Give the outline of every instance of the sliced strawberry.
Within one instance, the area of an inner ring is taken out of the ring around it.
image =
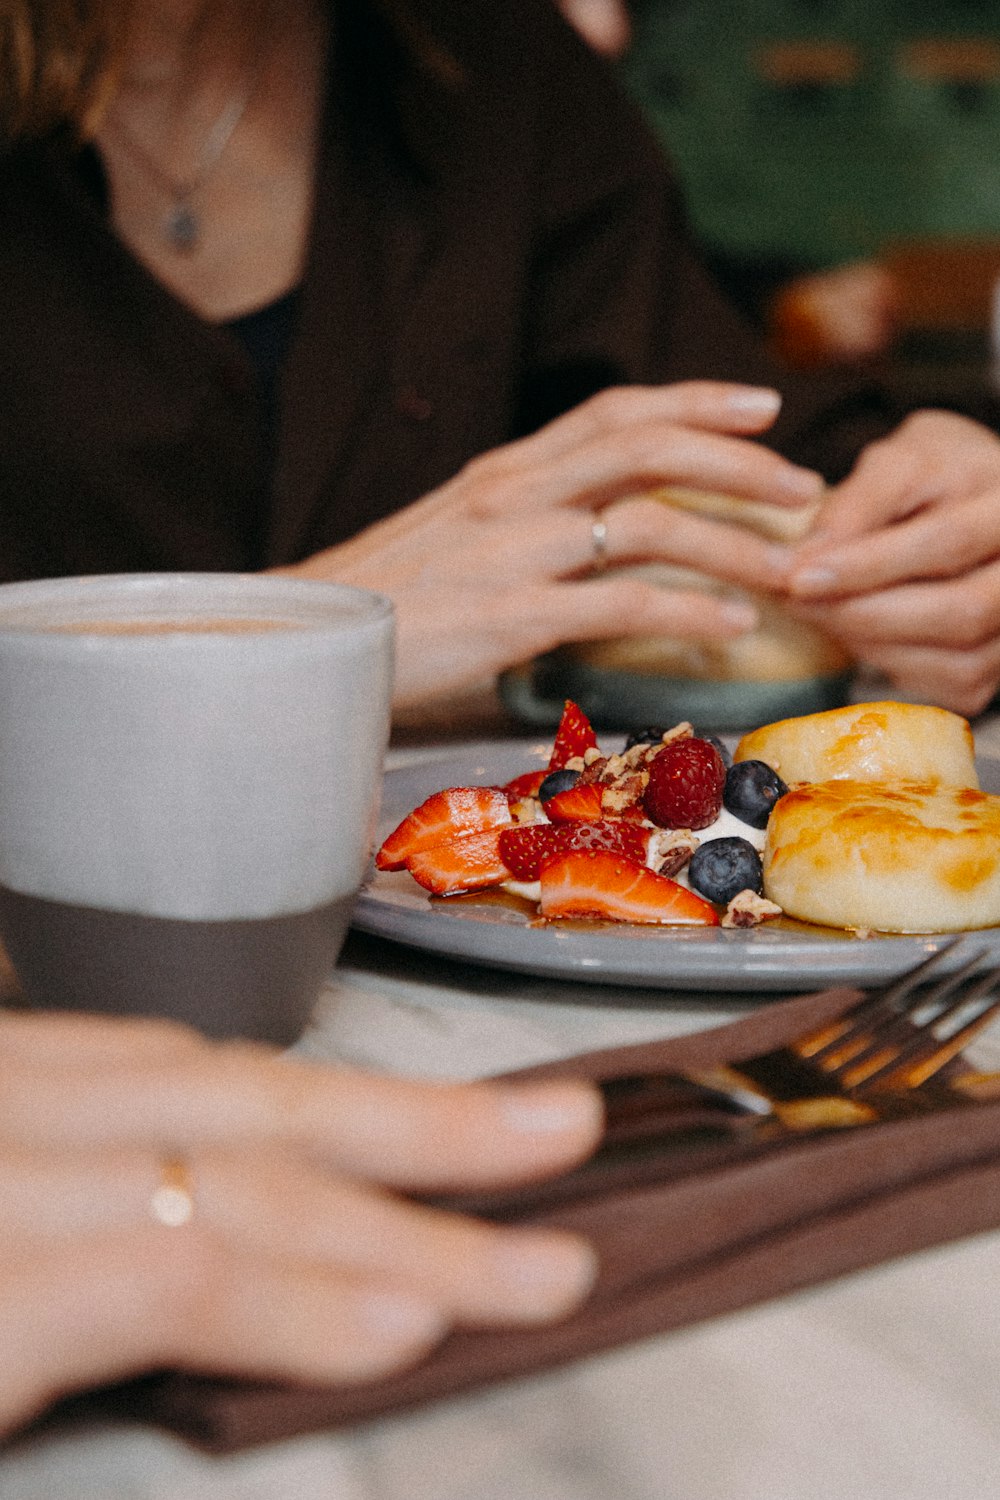
[[[605,819],[596,822],[574,821],[569,823],[524,825],[501,830],[499,836],[499,853],[514,878],[524,881],[537,881],[544,863],[572,851],[602,849],[625,855],[641,864],[645,861],[651,829],[618,820]]]
[[[466,834],[504,826],[512,822],[508,797],[503,790],[493,787],[455,787],[434,793],[408,815],[385,840],[376,855],[376,867],[381,870],[401,869],[415,853]]]
[[[622,922],[715,926],[719,924],[719,915],[711,904],[678,883],[620,855],[598,850],[568,853],[546,864],[541,871],[541,914],[548,918],[566,917],[607,919]]]
[[[419,884],[436,895],[445,896],[486,888],[509,878],[508,867],[499,854],[498,844],[502,829],[497,828],[466,835],[413,853],[407,861],[407,869]]]
[[[549,770],[562,769],[571,758],[582,757],[587,749],[597,748],[597,737],[589,720],[577,704],[567,698],[557,731],[549,762]]]
[[[554,822],[564,822],[572,820],[596,821],[602,819],[602,788],[593,782],[571,786],[543,803],[545,814]]]
[[[502,789],[506,794],[510,803],[514,803],[528,797],[536,795],[541,784],[548,773],[546,769],[523,773],[505,784]]]

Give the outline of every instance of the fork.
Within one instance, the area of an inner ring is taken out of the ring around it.
[[[872,991],[842,1016],[778,1048],[728,1066],[694,1072],[639,1075],[607,1080],[602,1085],[607,1123],[601,1149],[654,1143],[675,1132],[778,1130],[796,1132],[854,1126],[906,1111],[909,1096],[915,1109],[923,1102],[915,1096],[1000,1012],[1000,972],[994,967],[978,973],[985,951],[975,950],[960,967],[928,987],[928,977],[959,940],[954,939],[889,987]]]
[[[942,959],[961,939],[955,938],[890,986],[867,992],[858,1003],[835,1020],[731,1068],[625,1076],[600,1082],[606,1108],[606,1130],[598,1150],[578,1167],[497,1202],[496,1195],[449,1196],[448,1206],[506,1221],[606,1192],[613,1186],[656,1184],[791,1145],[805,1134],[870,1124],[998,1096],[1000,1074],[956,1073],[943,1090],[935,1085],[945,1067],[1000,1010],[1000,967],[976,974],[986,950],[976,951],[952,973],[928,985]]]

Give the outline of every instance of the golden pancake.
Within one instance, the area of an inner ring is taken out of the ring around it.
[[[779,799],[770,816],[764,860],[764,893],[793,917],[822,925],[892,932],[938,932],[1000,925],[1000,799],[970,787],[945,787],[927,781],[901,780],[877,783],[840,779],[800,786]]]
[[[946,710],[929,706],[887,701],[866,703],[779,721],[750,732],[741,739],[735,753],[736,760],[759,759],[773,768],[789,786],[844,778],[866,783],[907,779],[946,786],[978,787],[972,732],[966,719]]]

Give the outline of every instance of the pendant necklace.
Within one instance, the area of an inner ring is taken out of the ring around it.
[[[200,247],[203,229],[202,218],[196,204],[197,196],[222,158],[253,97],[260,71],[258,66],[247,74],[242,85],[230,99],[211,127],[201,149],[194,172],[182,179],[168,174],[116,115],[112,118],[121,142],[170,202],[161,223],[161,233],[165,242],[177,253],[190,256]]]

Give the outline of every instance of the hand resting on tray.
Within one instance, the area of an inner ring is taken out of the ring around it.
[[[483,1188],[535,1179],[577,1163],[596,1143],[602,1114],[596,1091],[574,1080],[509,1086],[420,1084],[297,1060],[257,1046],[211,1043],[172,1023],[0,1012],[0,1230],[4,1267],[0,1297],[0,1431],[11,1431],[64,1393],[149,1370],[173,1367],[321,1383],[371,1380],[419,1358],[454,1325],[531,1324],[559,1318],[586,1296],[596,1271],[594,1255],[583,1241],[558,1231],[501,1229],[406,1201],[393,1190]]]

